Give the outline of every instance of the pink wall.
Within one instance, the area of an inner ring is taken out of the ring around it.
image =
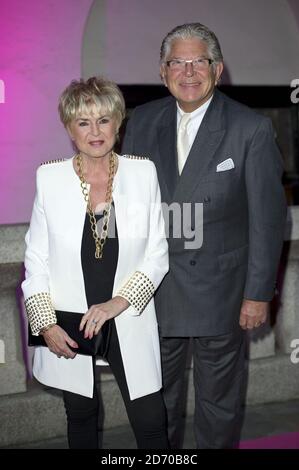
[[[26,222],[30,219],[35,182],[34,178],[35,170],[41,161],[71,155],[72,150],[57,113],[57,102],[59,94],[71,79],[81,77],[81,46],[85,23],[92,0],[49,0],[45,1],[35,0],[9,0],[0,4],[0,80],[4,81],[5,103],[0,101],[0,224]]]

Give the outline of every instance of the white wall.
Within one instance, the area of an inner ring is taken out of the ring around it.
[[[299,0],[83,0],[0,0],[0,224],[27,222],[30,217],[35,187],[35,170],[42,161],[72,154],[72,148],[58,117],[57,102],[62,89],[73,79],[79,77],[82,70],[84,75],[103,73],[120,83],[160,83],[158,73],[159,50],[161,41],[166,32],[176,25],[184,22],[201,21],[215,31],[220,40],[232,83],[237,84],[279,84],[288,85],[291,79],[299,77]]]
[[[121,84],[133,84],[160,83],[158,72],[159,49],[163,36],[175,26],[187,22],[198,21],[207,25],[215,32],[221,43],[227,69],[224,81],[239,85],[288,85],[293,78],[299,77],[299,26],[293,12],[299,13],[299,0],[223,0],[110,0],[106,2],[95,1],[90,11],[90,15],[86,25],[83,50],[83,74],[87,76],[103,73]]]

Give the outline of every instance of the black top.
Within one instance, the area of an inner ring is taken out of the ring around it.
[[[101,259],[95,259],[95,243],[91,228],[89,214],[86,215],[82,239],[81,252],[81,259],[85,288],[87,303],[89,309],[92,305],[105,302],[111,299],[112,295],[114,280],[118,258],[118,239],[117,228],[114,214],[113,205],[111,210],[108,235],[103,250],[103,255]],[[107,349],[109,337],[109,321],[102,326],[102,331],[104,338],[103,348],[99,352],[100,355],[105,355],[104,352]],[[100,235],[102,225],[100,221],[98,225],[98,234]],[[98,222],[102,217],[102,215],[95,215]]]

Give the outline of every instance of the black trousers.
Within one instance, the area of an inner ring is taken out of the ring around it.
[[[168,443],[166,425],[166,411],[161,391],[156,392],[134,400],[130,399],[121,356],[116,329],[114,321],[112,321],[112,328],[107,355],[107,359],[120,389],[126,408],[129,420],[133,429],[137,443],[138,448],[145,449],[165,449],[169,448]],[[99,403],[98,393],[95,385],[94,390],[93,398],[86,397],[63,390],[63,398],[67,416],[68,434],[68,440],[70,449],[98,449],[98,425]]]
[[[202,449],[211,449],[232,448],[236,446],[240,429],[241,414],[246,382],[245,351],[245,332],[240,328],[235,333],[211,337],[198,337],[192,338],[195,399],[194,430],[197,448]],[[186,365],[191,338],[171,338],[163,337],[161,341],[163,387],[163,395],[167,410],[168,422],[168,435],[171,449],[182,448],[182,423],[184,403],[184,390]]]

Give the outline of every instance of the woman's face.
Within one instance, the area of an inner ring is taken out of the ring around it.
[[[71,138],[75,144],[80,153],[92,158],[99,158],[104,157],[111,152],[115,144],[118,127],[115,118],[107,114],[99,112],[98,110],[91,110],[90,112],[82,113],[72,120],[67,129]]]

